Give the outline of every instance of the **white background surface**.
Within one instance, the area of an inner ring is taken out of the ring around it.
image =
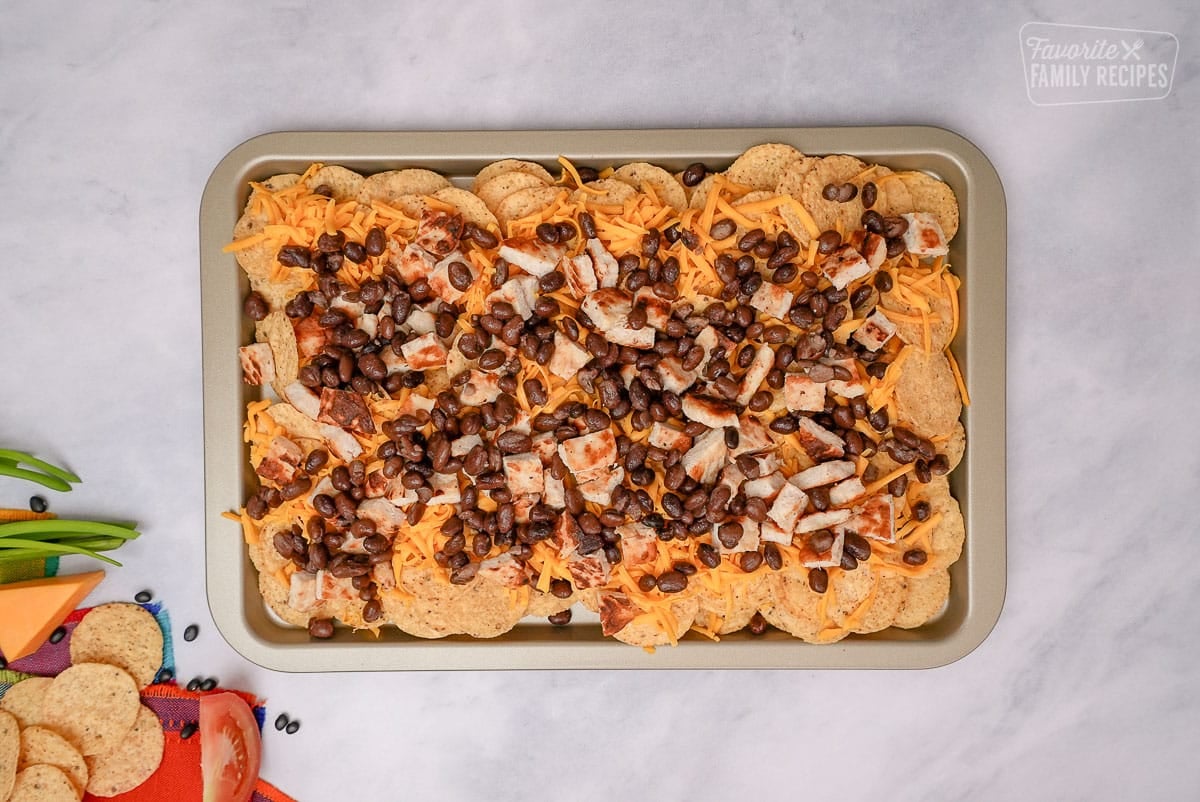
[[[1196,262],[1199,13],[1188,2],[1027,3],[985,12],[965,3],[903,3],[890,10],[846,3],[651,4],[403,3],[0,3],[0,440],[72,466],[87,483],[52,502],[58,513],[137,518],[145,533],[101,587],[105,598],[126,598],[146,586],[167,602],[177,628],[200,621],[201,639],[176,645],[180,679],[212,673],[304,721],[299,735],[266,732],[264,775],[301,800],[556,799],[1190,799],[1200,794],[1197,595],[1200,591],[1200,534],[1193,509],[1200,485],[1195,399],[1200,362],[1200,279]],[[1009,574],[1006,610],[992,635],[973,655],[942,669],[918,672],[694,672],[288,675],[258,669],[225,646],[208,617],[203,578],[201,381],[196,212],[207,175],[226,152],[252,135],[274,130],[811,125],[912,122],[947,126],[970,138],[989,155],[1004,181],[1009,207]],[[1173,89],[1165,101],[1035,108],[1025,95],[1017,30],[1033,20],[1172,31],[1182,43]],[[0,502],[23,505],[31,486],[1,479]]]

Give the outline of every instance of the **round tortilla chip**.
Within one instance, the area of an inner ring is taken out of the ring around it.
[[[729,598],[705,587],[696,597],[699,604],[699,610],[696,617],[700,623],[710,627],[713,621],[718,622],[714,631],[718,634],[730,634],[747,626],[754,615],[771,597],[772,590],[766,571],[749,574],[750,579],[731,583]]]
[[[606,178],[587,183],[586,188],[594,190],[600,190],[600,193],[583,191],[583,189],[576,189],[571,196],[572,201],[578,202],[583,201],[586,205],[597,206],[619,206],[636,194],[636,190],[627,183],[614,178]]]
[[[640,614],[618,631],[614,633],[612,637],[626,644],[643,647],[668,645],[672,642],[671,633],[676,641],[684,636],[695,621],[699,608],[699,600],[692,598],[673,600],[670,605],[670,612],[676,623],[675,632],[669,633],[663,629],[659,618],[649,613]]]
[[[821,231],[832,229],[840,221],[845,231],[851,231],[862,227],[861,218],[864,211],[860,192],[851,200],[844,203],[826,200],[822,195],[825,185],[832,184],[853,183],[861,189],[862,179],[857,177],[866,169],[866,164],[854,157],[843,155],[832,155],[818,159],[806,173],[799,199],[812,216]]]
[[[46,726],[57,731],[77,745],[84,756],[101,754],[115,748],[132,728],[140,705],[137,685],[130,675],[118,667],[102,663],[85,662],[75,664],[58,675],[46,691],[42,708],[42,718]]]
[[[931,296],[922,294],[929,304],[930,351],[941,351],[949,344],[953,333],[953,313],[950,299],[939,294]],[[894,287],[881,295],[879,305],[885,316],[889,310],[917,318],[921,317],[921,308],[905,300]],[[904,320],[892,320],[897,329],[897,336],[906,343],[924,350],[924,323]]]
[[[845,627],[854,613],[865,612],[864,603],[868,604],[877,580],[875,572],[869,567],[869,563],[861,563],[857,569],[847,571],[841,568],[829,568],[829,589],[830,599],[825,611],[829,620],[838,627]]]
[[[707,201],[708,194],[711,189],[715,179],[715,174],[710,173],[703,178],[699,183],[692,187],[685,187],[685,191],[688,199],[688,208],[703,209]],[[681,180],[682,173],[679,174]]]
[[[768,576],[769,592],[768,599],[759,610],[769,624],[807,642],[816,642],[822,627],[816,608],[822,596],[812,591],[808,583],[808,569],[797,566],[787,567]]]
[[[11,686],[0,700],[0,711],[8,712],[16,718],[22,728],[38,725],[43,722],[42,707],[45,694],[53,681],[52,677],[29,677]]]
[[[573,591],[569,597],[561,599],[547,592],[539,591],[535,589],[531,593],[527,608],[525,612],[525,617],[544,618],[570,608],[578,599],[578,591]]]
[[[450,182],[444,177],[432,171],[423,169],[403,169],[378,173],[365,178],[358,194],[358,202],[368,204],[375,200],[380,200],[389,205],[395,206],[403,196],[431,195],[439,190],[450,186]]]
[[[332,193],[332,197],[340,203],[357,198],[361,190],[365,179],[362,175],[338,165],[325,165],[316,171],[306,179],[305,184],[312,192],[323,186],[327,187]]]
[[[802,197],[804,181],[808,173],[817,162],[817,157],[803,156],[786,165],[775,188],[777,194],[790,196],[803,205]],[[784,204],[779,207],[779,214],[787,225],[790,232],[802,247],[807,245],[813,236],[792,204]]]
[[[495,209],[497,219],[501,225],[505,226],[511,222],[540,212],[555,203],[562,191],[560,187],[538,186],[519,190],[505,197]]]
[[[15,716],[5,711],[0,711],[0,800],[7,799],[13,788],[16,776],[21,748],[20,726]]]
[[[950,582],[948,570],[941,569],[924,576],[908,578],[906,595],[898,610],[893,626],[905,628],[915,628],[929,622],[938,616],[945,606],[949,596]]]
[[[434,192],[433,197],[453,205],[463,217],[465,221],[484,229],[496,229],[498,224],[496,219],[481,198],[464,189],[456,187],[448,187]]]
[[[540,179],[543,184],[549,185],[555,182],[554,176],[541,165],[534,162],[515,159],[503,159],[487,165],[478,172],[472,184],[472,192],[479,194],[479,190],[484,184],[500,175],[512,173],[525,173]]]
[[[478,187],[475,194],[483,203],[488,210],[495,214],[501,202],[510,195],[520,190],[534,188],[544,188],[550,186],[537,176],[522,172],[512,172],[498,175]]]
[[[914,349],[904,363],[895,387],[895,399],[897,414],[897,422],[926,438],[950,433],[961,415],[962,405],[958,387],[947,359],[942,352],[927,353]]]
[[[899,175],[886,168],[879,167],[873,180],[876,184],[878,191],[878,198],[873,208],[885,216],[895,216],[914,211],[913,198],[907,187]]]
[[[735,160],[725,172],[726,177],[733,182],[751,187],[757,190],[774,190],[789,165],[793,162],[804,157],[803,153],[792,146],[778,143],[768,143],[751,147],[739,156]]]
[[[911,196],[912,211],[922,211],[934,214],[938,221],[947,242],[953,238],[959,228],[959,211],[957,199],[952,189],[945,183],[922,172],[903,172],[897,174]]]
[[[259,591],[264,601],[275,615],[285,623],[298,627],[307,628],[310,619],[330,617],[323,605],[318,604],[315,609],[305,612],[297,611],[288,604],[290,587],[288,583],[281,582],[272,572],[260,571],[259,576]]]
[[[949,462],[949,470],[953,471],[960,463],[965,453],[966,443],[965,430],[961,421],[956,421],[947,440],[938,446],[938,451],[945,454]]]
[[[862,616],[850,626],[851,631],[857,633],[869,633],[879,631],[890,626],[894,620],[899,609],[905,598],[907,590],[907,580],[905,576],[889,571],[871,572],[875,574],[874,595]],[[866,566],[860,566],[859,570]]]
[[[140,786],[157,770],[162,761],[164,750],[164,735],[162,725],[156,713],[144,705],[140,705],[134,725],[128,734],[114,750],[87,759],[89,778],[86,785],[87,793],[100,797],[112,797]]]
[[[19,768],[23,770],[31,765],[38,764],[50,765],[60,768],[70,779],[81,796],[87,785],[89,775],[87,763],[76,747],[56,732],[40,726],[32,726],[21,730]]]
[[[73,663],[106,663],[122,669],[135,679],[141,689],[152,683],[163,662],[163,633],[154,617],[140,605],[125,603],[112,603],[98,606],[86,614],[73,631],[70,641],[70,655]]]
[[[78,802],[81,796],[66,773],[56,766],[38,764],[30,766],[17,774],[11,793],[6,802]]]
[[[631,162],[615,170],[612,177],[625,182],[643,192],[650,187],[654,195],[663,203],[677,210],[687,209],[688,200],[682,186],[670,173],[658,166],[644,162]]]
[[[931,514],[941,514],[941,520],[934,526],[930,541],[932,553],[928,555],[928,565],[937,568],[944,568],[952,564],[959,558],[965,538],[965,524],[959,503],[951,494],[946,476],[941,476],[924,485],[919,485],[912,493],[911,503],[924,499],[930,504]]]
[[[407,633],[424,638],[438,638],[454,634],[465,634],[479,638],[495,637],[511,629],[525,613],[525,606],[513,605],[513,596],[508,589],[492,582],[474,581],[467,585],[450,585],[427,568],[405,568],[398,578],[399,585],[411,598],[395,593],[381,594],[386,617]]]
[[[256,338],[257,342],[266,342],[270,347],[275,367],[275,382],[277,386],[282,387],[298,379],[299,355],[295,331],[290,319],[281,311],[272,311],[263,320],[255,322]]]

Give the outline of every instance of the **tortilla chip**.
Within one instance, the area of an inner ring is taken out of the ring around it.
[[[708,194],[711,189],[715,179],[715,175],[710,173],[703,178],[700,182],[693,187],[686,188],[689,208],[699,209],[703,209],[707,201]]]
[[[600,194],[593,192],[586,192],[582,189],[578,189],[573,192],[571,197],[573,201],[583,201],[589,205],[608,206],[606,205],[619,206],[636,194],[636,190],[628,184],[614,178],[607,178],[591,182],[586,185],[589,189],[600,190]]]
[[[405,632],[421,638],[438,638],[453,634],[465,634],[479,638],[495,637],[511,629],[525,613],[525,608],[513,606],[509,590],[493,582],[474,581],[467,585],[452,585],[435,575],[433,570],[425,568],[406,568],[400,574],[398,582],[404,593],[381,593],[385,615]]]
[[[672,641],[672,633],[676,641],[684,636],[695,621],[699,608],[699,601],[693,597],[684,599],[673,600],[670,605],[670,612],[675,621],[674,631],[670,633],[662,627],[659,617],[651,613],[644,613],[637,616],[630,622],[612,635],[615,639],[630,645],[643,647],[669,645]]]
[[[306,612],[299,612],[288,605],[290,586],[287,582],[281,582],[273,572],[260,571],[258,579],[260,593],[264,601],[275,615],[285,623],[299,627],[307,627],[310,619],[330,617],[323,606],[319,605],[313,610]]]
[[[526,617],[544,618],[570,608],[578,599],[578,592],[574,590],[568,598],[561,599],[547,592],[539,591],[535,589],[531,593],[525,613]]]
[[[137,683],[129,674],[116,666],[100,663],[83,662],[75,664],[58,675],[45,692],[42,709],[43,722],[48,727],[57,731],[77,745],[84,756],[102,754],[115,748],[132,728],[140,705]]]
[[[297,379],[299,366],[299,356],[295,332],[290,319],[281,311],[275,311],[268,314],[266,318],[255,323],[256,341],[269,343],[274,362],[276,375],[275,382],[277,386],[286,386]]]
[[[884,216],[894,216],[915,211],[912,195],[899,175],[886,168],[879,167],[873,180],[876,184],[878,191],[878,198],[873,208]]]
[[[775,189],[776,194],[790,196],[803,204],[802,198],[805,178],[819,159],[815,157],[803,156],[788,163],[784,168]],[[797,212],[789,203],[780,206],[779,212],[790,232],[803,247],[813,238]]]
[[[107,753],[88,758],[89,777],[86,787],[88,793],[100,797],[111,797],[136,788],[148,779],[158,768],[162,761],[164,750],[164,738],[163,727],[156,713],[144,705],[140,705],[132,729],[115,749]]]
[[[105,663],[122,669],[135,679],[141,689],[152,683],[163,662],[163,633],[154,617],[140,605],[125,603],[112,603],[96,607],[86,614],[73,631],[69,646],[72,663]]]
[[[854,157],[843,155],[833,155],[818,159],[804,177],[803,187],[799,199],[812,216],[820,231],[831,230],[840,221],[845,231],[861,228],[861,217],[864,211],[861,199],[861,191],[851,200],[844,203],[826,200],[823,196],[824,187],[829,184],[853,183],[861,189],[862,179],[857,177],[866,169],[866,164]]]
[[[555,183],[555,179],[544,167],[534,162],[515,159],[503,159],[485,166],[477,174],[473,182],[471,191],[478,194],[481,187],[490,180],[504,174],[519,173],[524,173],[538,178],[542,183],[547,185]]]
[[[725,172],[726,177],[733,182],[751,187],[757,190],[775,190],[785,171],[791,163],[804,157],[803,153],[790,145],[775,143],[769,143],[751,147],[739,156],[735,160]]]
[[[523,172],[511,172],[498,175],[479,186],[475,193],[482,202],[492,213],[496,213],[501,202],[510,195],[520,190],[529,189],[547,188],[549,184],[537,176]]]
[[[339,203],[355,199],[361,191],[365,179],[362,175],[338,165],[325,165],[310,175],[305,182],[307,187],[314,192],[319,188],[323,186],[331,190],[333,199]]]
[[[956,422],[947,440],[943,443],[939,444],[938,451],[945,454],[949,462],[949,468],[952,472],[960,463],[965,452],[966,440],[965,430],[961,421]]]
[[[859,620],[850,626],[851,631],[858,633],[869,633],[879,631],[890,626],[906,596],[907,590],[907,580],[905,576],[888,571],[875,572],[874,595],[871,599],[867,608]],[[868,566],[860,566],[859,572]]]
[[[563,190],[556,187],[541,186],[517,190],[503,199],[495,209],[497,219],[502,226],[506,226],[511,222],[541,212],[555,202]]]
[[[44,697],[53,680],[49,677],[30,677],[11,686],[0,700],[0,711],[6,711],[15,717],[22,728],[38,725],[43,722],[42,707]]]
[[[78,802],[80,796],[67,774],[57,767],[46,765],[32,765],[17,774],[13,788],[6,802]]]
[[[21,748],[20,726],[15,716],[5,711],[0,711],[0,800],[7,799],[13,787],[17,773],[18,762]]]
[[[625,182],[645,193],[648,185],[656,197],[665,204],[677,210],[687,209],[687,197],[682,187],[670,173],[660,167],[644,162],[632,162],[615,169],[612,177]]]
[[[897,422],[925,438],[950,433],[960,416],[962,409],[961,397],[947,358],[940,352],[927,354],[915,349],[906,359],[895,387]]]
[[[65,772],[81,796],[88,783],[89,773],[87,763],[76,747],[56,732],[40,726],[31,726],[22,730],[20,737],[21,748],[19,766],[22,770],[34,764],[42,764],[56,766]]]
[[[746,581],[729,581],[730,595],[715,592],[705,587],[696,597],[699,604],[699,610],[696,617],[699,623],[709,626],[715,622],[715,632],[722,635],[738,631],[748,625],[751,619],[761,606],[770,600],[772,593],[772,587],[768,580],[767,570],[762,570],[746,576]]]
[[[431,195],[439,190],[450,186],[450,182],[438,173],[423,169],[405,169],[382,172],[365,178],[358,194],[358,202],[368,204],[375,200],[381,200],[388,205],[403,208],[400,204],[406,196],[414,196]]]
[[[945,183],[922,172],[903,172],[897,174],[911,196],[912,211],[922,211],[934,214],[948,242],[954,237],[959,227],[959,213],[958,202],[952,189]]]
[[[759,610],[769,624],[807,642],[816,642],[822,627],[816,608],[822,596],[812,591],[808,582],[808,570],[801,567],[786,567],[780,571],[768,574],[769,595],[767,600]]]
[[[928,556],[928,564],[935,568],[944,568],[954,563],[960,557],[965,537],[965,525],[959,502],[951,495],[947,477],[935,477],[930,483],[920,486],[909,494],[912,504],[924,499],[930,504],[931,514],[938,514],[942,516],[931,535],[931,552]]]
[[[940,352],[948,345],[953,335],[953,314],[950,300],[942,295],[921,295],[929,303],[930,347],[931,351]],[[890,290],[881,294],[879,307],[886,316],[889,311],[895,311],[904,315],[920,318],[921,308],[903,299],[894,287]],[[906,343],[924,351],[924,323],[898,319],[893,321],[897,329],[897,336]]]
[[[906,596],[899,608],[893,626],[905,628],[913,628],[918,627],[934,619],[944,608],[948,599],[950,587],[949,572],[943,568],[921,577],[910,577],[907,582]]]
[[[480,198],[466,190],[455,187],[448,187],[434,192],[433,197],[444,202],[454,205],[465,221],[484,229],[498,229],[498,221]]]

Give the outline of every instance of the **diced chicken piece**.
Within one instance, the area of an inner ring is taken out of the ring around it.
[[[644,306],[647,316],[647,324],[660,331],[664,331],[671,314],[671,304],[654,293],[650,286],[643,286],[634,293],[634,304]]]
[[[305,613],[314,610],[319,604],[317,597],[316,579],[314,575],[303,571],[296,571],[291,575],[290,580],[288,600],[288,606],[298,612]]]
[[[356,325],[365,312],[365,305],[358,301],[353,301],[347,300],[344,296],[340,295],[332,299],[329,304],[329,309],[343,312],[349,320],[352,325]]]
[[[886,240],[880,235],[859,228],[851,233],[846,242],[863,256],[872,270],[879,268],[886,259]]]
[[[866,386],[862,381],[854,359],[845,359],[843,360],[823,360],[831,366],[840,366],[846,369],[853,377],[849,380],[831,379],[827,384],[827,389],[836,395],[846,398],[860,397],[866,393]]]
[[[775,354],[769,345],[764,344],[758,349],[753,360],[743,376],[739,389],[739,393],[736,399],[736,403],[741,406],[747,406],[774,365]]]
[[[542,497],[543,503],[550,507],[557,509],[561,509],[565,507],[565,487],[563,481],[555,478],[548,473],[544,473],[544,489]]]
[[[652,348],[655,342],[655,329],[645,325],[640,329],[635,329],[625,322],[616,327],[602,332],[603,336],[609,341],[616,344],[646,350]]]
[[[523,564],[516,560],[511,553],[503,553],[483,560],[480,564],[477,576],[496,583],[504,587],[514,588],[523,586],[527,581]]]
[[[691,449],[684,454],[681,462],[688,476],[700,484],[709,485],[715,480],[724,463],[727,451],[724,441],[724,433],[722,429],[712,429],[696,438]]]
[[[547,366],[548,370],[561,378],[571,380],[591,359],[590,353],[559,331],[554,334],[555,351]]]
[[[632,308],[632,302],[629,295],[621,290],[613,288],[604,288],[591,293],[582,300],[580,308],[595,325],[597,331],[607,337],[607,333],[614,328],[627,325],[627,317]]]
[[[408,327],[412,332],[421,335],[429,334],[435,332],[436,322],[436,318],[431,312],[414,306],[409,313],[404,325]]]
[[[897,333],[897,326],[889,320],[881,310],[876,309],[852,335],[854,340],[870,351],[877,351]]]
[[[578,548],[581,531],[576,519],[573,515],[566,513],[559,517],[552,536],[552,541],[557,548],[559,556],[565,558]]]
[[[785,379],[784,390],[785,404],[790,411],[813,412],[823,412],[826,395],[826,384],[822,382],[815,382],[807,376],[802,374],[788,374]]]
[[[388,372],[388,375],[411,372],[411,369],[403,357],[395,353],[391,347],[386,347],[380,352],[380,356]]]
[[[413,284],[419,279],[428,277],[432,271],[437,260],[427,252],[415,244],[409,244],[400,250],[398,244],[393,241],[389,247],[392,252],[392,265],[406,284]]]
[[[843,289],[854,280],[864,277],[872,272],[872,268],[862,255],[849,244],[843,244],[827,256],[821,267],[822,271],[836,289]]]
[[[606,429],[563,441],[558,446],[559,454],[570,472],[578,474],[588,471],[604,469],[617,461],[618,456],[615,437],[611,429]]]
[[[880,494],[866,499],[862,504],[854,508],[854,514],[842,525],[845,530],[854,531],[864,537],[892,544],[896,539],[893,500],[890,495]]]
[[[269,343],[256,343],[255,344],[239,347],[239,354],[243,375],[244,382],[249,385],[258,386],[274,381],[276,377],[274,359]]]
[[[356,515],[360,518],[371,520],[375,524],[377,532],[391,538],[402,529],[407,527],[407,520],[404,514],[395,504],[383,498],[367,499],[359,503]]]
[[[771,542],[784,545],[790,545],[792,541],[792,529],[784,530],[768,519],[764,521],[760,524],[760,540],[764,542]]]
[[[855,462],[847,460],[839,460],[820,463],[797,473],[788,481],[801,490],[807,490],[812,488],[835,483],[854,475],[856,470]]]
[[[476,272],[462,255],[456,252],[438,262],[428,277],[428,281],[432,290],[446,303],[457,303],[463,296],[465,292],[454,287],[449,278],[449,269],[451,264],[458,263],[465,267],[470,274],[473,282],[477,276]]]
[[[460,400],[464,405],[478,407],[494,401],[500,395],[499,376],[478,370],[469,371],[469,378],[459,389]]]
[[[423,213],[419,222],[416,236],[414,242],[422,248],[437,257],[444,257],[457,249],[462,235],[464,224],[463,217],[456,213],[448,213],[438,210],[428,210]]]
[[[620,540],[620,546],[622,557],[622,565],[637,565],[650,563],[654,561],[658,555],[657,538],[654,530],[647,526],[640,524],[635,523],[618,526],[616,530]]]
[[[337,578],[330,571],[322,570],[316,573],[316,596],[319,601],[350,601],[358,599],[358,591],[352,586],[350,578]]]
[[[367,553],[365,546],[365,538],[361,537],[357,537],[350,535],[344,540],[342,545],[339,550],[346,553],[356,555],[361,555]],[[390,502],[384,502],[390,505]]]
[[[908,226],[903,235],[905,247],[908,252],[921,257],[932,257],[946,255],[948,251],[948,246],[943,232],[935,215],[926,211],[900,215],[908,222]]]
[[[750,455],[753,459],[758,471],[758,476],[765,476],[777,472],[780,466],[777,457],[772,453]]]
[[[572,295],[577,299],[582,299],[588,294],[598,290],[599,286],[591,257],[584,252],[569,259],[564,259],[563,263],[567,286]]]
[[[514,515],[515,521],[519,524],[526,524],[530,522],[530,514],[534,506],[540,502],[540,494],[515,495],[513,499]]]
[[[796,436],[802,447],[811,459],[817,461],[842,456],[845,452],[845,443],[841,438],[817,424],[809,418],[801,417],[798,421]]]
[[[625,470],[618,465],[610,470],[602,470],[588,474],[582,474],[577,478],[586,480],[579,483],[578,488],[586,501],[608,505],[612,500],[612,495],[617,486],[625,479]]]
[[[856,476],[842,481],[830,489],[829,498],[833,506],[844,506],[865,494],[866,489],[860,478]]]
[[[378,586],[379,590],[386,592],[395,589],[396,585],[396,579],[393,567],[391,561],[383,561],[372,565],[371,576]]]
[[[738,418],[736,412],[725,402],[701,396],[687,395],[682,400],[682,412],[689,419],[703,424],[713,429],[721,429],[725,427],[738,427]]]
[[[343,461],[348,461],[358,458],[363,452],[363,447],[350,432],[340,427],[322,422],[319,427],[323,439],[334,456]]]
[[[482,438],[477,434],[462,436],[451,442],[451,457],[465,457],[474,447],[483,443]]]
[[[404,415],[412,415],[419,411],[431,412],[435,404],[435,400],[413,390],[406,398],[397,411],[397,416]]]
[[[536,434],[532,438],[532,453],[539,457],[544,466],[549,466],[557,452],[558,444],[553,432],[544,432]]]
[[[706,326],[695,336],[695,345],[702,347],[704,355],[696,369],[698,373],[702,373],[706,368],[716,349],[720,348],[725,354],[729,354],[734,343],[722,335],[713,326]]]
[[[462,497],[457,475],[434,473],[429,479],[435,494],[426,502],[428,506],[434,506],[459,503]]]
[[[803,566],[809,568],[830,568],[840,565],[843,553],[844,541],[844,533],[836,532],[829,548],[821,552],[816,551],[811,538],[803,538],[800,550],[800,559]]]
[[[303,450],[291,440],[282,436],[276,436],[269,443],[256,469],[256,473],[263,478],[281,485],[291,482],[294,478],[298,467],[304,456]]]
[[[789,483],[784,483],[768,512],[768,516],[783,529],[789,532],[794,530],[799,519],[808,503],[808,496],[801,490]]]
[[[756,497],[769,501],[775,498],[781,488],[786,484],[786,480],[780,473],[776,472],[753,480],[749,480],[742,486],[742,491],[748,497]]]
[[[321,404],[319,396],[298,381],[294,381],[283,387],[282,392],[286,401],[302,414],[314,420],[319,417]]]
[[[379,316],[375,314],[365,313],[358,319],[358,328],[372,338],[376,337],[378,333],[378,326]]]
[[[851,509],[831,509],[825,511],[817,512],[801,517],[798,522],[795,531],[797,533],[811,532],[831,527],[844,522],[851,517]]]
[[[566,252],[562,245],[544,243],[540,239],[523,237],[510,239],[499,248],[498,255],[509,263],[518,267],[530,275],[541,277],[555,270]]]
[[[543,476],[543,467],[539,458],[532,454],[527,453],[507,456],[503,458],[504,471],[506,476],[508,489],[515,495],[530,494],[539,494],[543,492],[544,485]]]
[[[318,422],[326,423],[368,435],[376,433],[376,427],[369,408],[363,396],[356,392],[333,389],[325,386],[321,391],[319,406]]]
[[[639,371],[636,365],[632,364],[621,365],[619,370],[619,374],[626,389],[630,388],[634,379],[638,377]]]
[[[781,320],[785,320],[794,300],[794,294],[781,286],[765,280],[754,293],[749,302],[749,306],[773,318]]]
[[[421,371],[446,365],[448,352],[445,346],[434,332],[416,338],[403,344],[401,348],[403,357],[412,370]]]
[[[308,500],[310,504],[317,495],[324,494],[332,496],[338,492],[333,487],[330,477],[327,475],[319,480],[313,488],[309,491]]]
[[[534,300],[532,294],[527,294],[525,285],[514,277],[505,282],[502,286],[489,294],[485,300],[485,307],[489,314],[497,303],[504,302],[512,306],[517,316],[523,319],[528,319],[532,314],[532,308]]]
[[[757,550],[761,543],[761,529],[759,523],[747,517],[742,516],[732,519],[732,523],[739,525],[742,529],[742,534],[739,540],[731,547],[725,545],[717,535],[718,526],[714,525],[711,535],[712,544],[724,555]]]
[[[314,313],[310,316],[299,320],[293,325],[294,333],[296,338],[298,355],[301,361],[305,362],[321,353],[328,342],[329,331],[319,324],[318,315]]]
[[[660,361],[657,367],[657,371],[662,381],[664,390],[680,395],[693,385],[698,375],[697,371],[688,371],[683,369],[681,360],[675,357],[669,357]]]
[[[405,488],[400,481],[393,481],[389,486],[385,498],[392,504],[402,509],[406,509],[419,500],[414,490]]]
[[[603,586],[609,581],[609,564],[603,554],[603,550],[593,554],[586,556],[575,554],[567,561],[567,568],[577,589],[589,589]],[[601,612],[602,620],[604,614],[602,608]]]
[[[649,445],[667,450],[677,449],[684,452],[691,447],[692,439],[681,430],[670,424],[656,421],[652,425],[647,441]]]
[[[736,457],[742,454],[763,451],[774,448],[775,444],[766,427],[754,416],[744,413],[739,420],[739,442],[737,447],[730,450],[730,457]]]
[[[586,243],[586,248],[593,261],[594,271],[600,288],[610,288],[616,286],[619,278],[619,269],[617,261],[598,238],[589,238]]]
[[[718,477],[717,484],[727,486],[734,495],[737,494],[742,484],[747,478],[735,462],[729,462],[722,468]]]
[[[518,408],[515,413],[515,417],[511,423],[503,427],[501,431],[515,431],[527,434],[532,434],[531,428],[532,420],[530,413],[523,409]]]
[[[599,594],[599,613],[603,636],[611,636],[622,630],[641,612],[623,592],[609,592],[605,591]]]

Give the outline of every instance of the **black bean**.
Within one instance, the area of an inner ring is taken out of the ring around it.
[[[544,222],[537,225],[535,229],[535,235],[543,242],[547,244],[556,244],[559,240],[559,232],[557,228],[553,223]]]
[[[738,560],[739,566],[745,573],[751,573],[759,568],[762,564],[764,560],[763,553],[756,551],[747,551],[740,554]]]
[[[905,564],[916,566],[923,565],[927,560],[927,556],[926,552],[920,549],[911,549],[905,552],[902,559]]]
[[[871,555],[872,550],[869,542],[860,535],[854,532],[846,532],[844,539],[844,551],[852,556],[859,561],[866,561]]]
[[[736,231],[738,225],[732,220],[727,218],[723,218],[714,222],[710,228],[709,233],[710,238],[714,240],[723,240],[733,235]]]
[[[185,641],[190,642],[194,641],[198,637],[199,627],[195,624],[191,624],[186,627],[183,636]]]
[[[53,630],[48,639],[51,644],[57,644],[63,640],[67,633],[66,629],[62,625]]]
[[[594,219],[589,213],[584,212],[579,215],[578,222],[581,231],[586,238],[595,238],[597,232]]]
[[[827,255],[833,252],[841,243],[841,235],[835,230],[827,230],[820,235],[818,239],[818,252],[823,255]]]
[[[201,682],[202,681],[200,677],[195,677],[189,681],[185,687],[190,692],[194,692],[198,690]]]
[[[308,249],[297,245],[289,245],[280,249],[276,256],[277,261],[284,266],[306,268],[310,266],[310,261]]]
[[[688,582],[688,578],[681,572],[674,570],[663,572],[657,579],[657,586],[659,590],[665,593],[676,593],[681,592],[687,588]]]
[[[255,321],[262,321],[269,313],[269,307],[266,301],[259,293],[253,291],[248,294],[245,300],[243,308],[246,316]]]
[[[763,556],[766,563],[771,570],[779,571],[783,565],[782,555],[777,544],[768,541],[763,548]]]
[[[863,227],[869,231],[876,234],[883,234],[885,227],[883,216],[874,210],[867,210],[862,215],[861,220]]]
[[[212,676],[202,681],[199,686],[199,690],[206,692],[214,690],[218,684],[218,680]]]
[[[809,570],[807,576],[810,589],[819,594],[824,594],[828,588],[828,572],[823,568],[814,568]]]
[[[448,270],[448,277],[449,281],[454,288],[460,291],[465,291],[469,289],[473,282],[473,277],[469,268],[465,263],[456,260],[449,265]]]
[[[538,286],[540,291],[544,293],[550,293],[562,288],[565,284],[565,275],[561,272],[556,270],[545,274],[538,279]]]
[[[295,720],[288,722],[285,728],[285,732],[290,735],[296,733],[300,728],[300,722]],[[366,618],[365,614],[363,618]]]
[[[370,256],[379,256],[383,254],[386,248],[386,234],[382,228],[375,226],[370,229],[367,233],[364,242],[365,253]]]
[[[704,178],[707,172],[707,168],[702,162],[694,162],[686,167],[683,171],[681,177],[681,182],[687,187],[693,187],[699,184]]]
[[[343,253],[346,259],[356,264],[360,264],[364,262],[368,256],[364,245],[354,242],[347,242],[343,249]]]
[[[275,729],[278,731],[283,731],[288,724],[289,720],[286,713],[281,713],[276,719],[274,723]]]
[[[142,590],[137,593],[134,598],[135,601],[140,604],[144,604],[150,602],[153,597],[152,591],[146,590]]]
[[[547,616],[547,620],[551,625],[558,626],[566,626],[572,621],[572,610],[569,608]]]
[[[181,740],[187,740],[194,736],[198,729],[198,724],[195,722],[189,722],[180,729],[180,736]]]

